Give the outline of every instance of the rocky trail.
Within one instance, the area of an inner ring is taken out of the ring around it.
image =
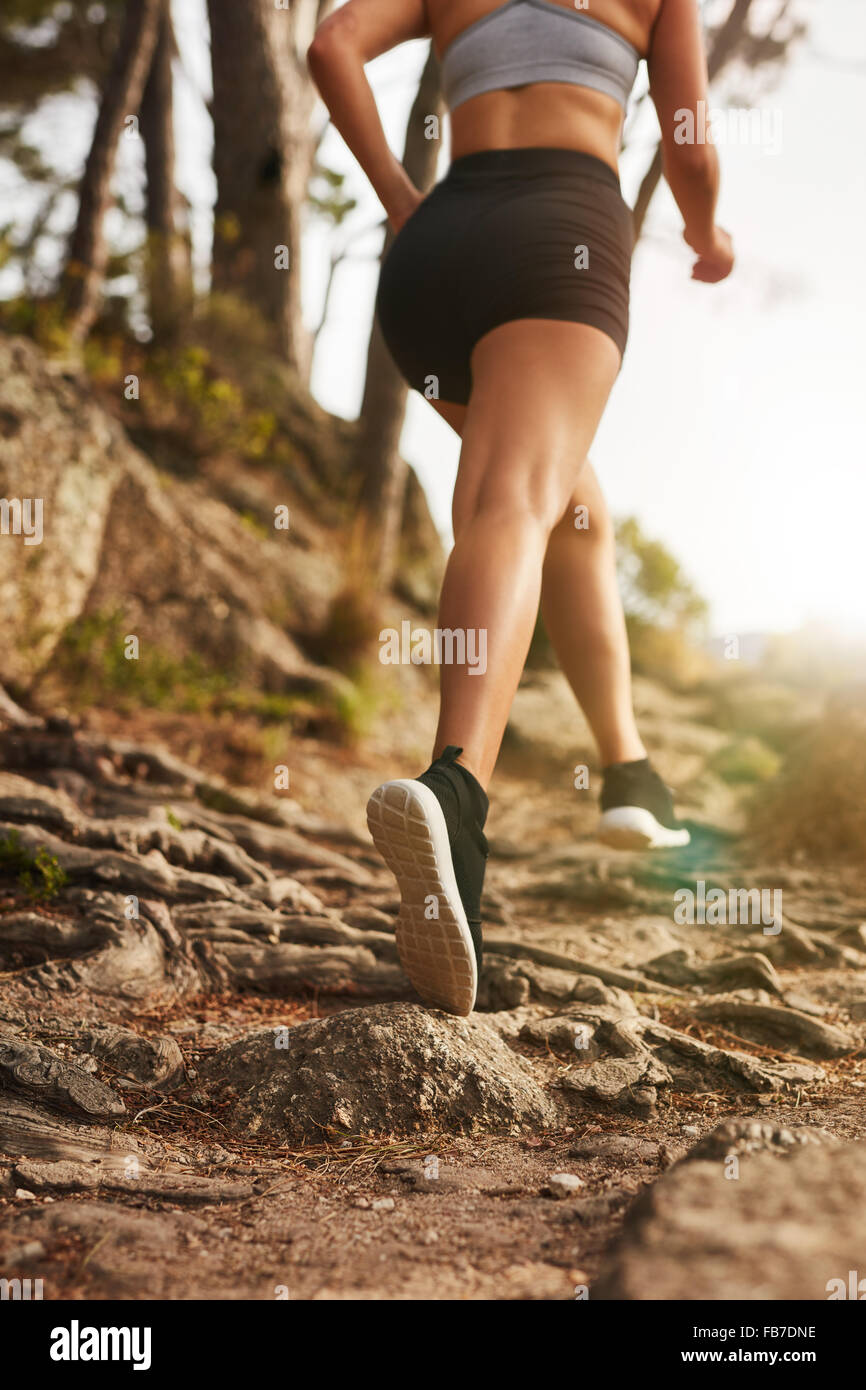
[[[856,877],[790,864],[750,863],[738,839],[696,826],[692,847],[647,859],[613,852],[546,819],[528,781],[506,774],[498,786],[500,838],[492,837],[484,969],[477,1013],[459,1020],[420,1006],[401,972],[394,942],[395,888],[361,829],[314,817],[289,797],[256,798],[148,743],[86,730],[65,718],[38,720],[5,701],[0,719],[0,1272],[43,1280],[46,1299],[574,1299],[826,1299],[828,1282],[862,1265],[866,1216],[866,891]],[[701,880],[709,887],[783,889],[781,929],[769,933],[760,922],[715,926],[675,922],[674,893]]]

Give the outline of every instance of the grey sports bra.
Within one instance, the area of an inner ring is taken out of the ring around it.
[[[482,93],[538,82],[562,82],[591,88],[611,95],[625,108],[639,67],[640,55],[630,43],[612,29],[574,9],[568,9],[552,0],[510,0],[469,25],[446,47],[441,60],[441,82],[449,110]]]

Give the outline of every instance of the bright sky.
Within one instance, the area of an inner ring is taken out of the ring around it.
[[[866,219],[862,117],[866,87],[866,3],[862,0],[808,0],[810,35],[761,105],[782,114],[779,152],[737,143],[721,149],[723,184],[720,220],[733,234],[740,263],[732,280],[715,288],[690,282],[690,253],[680,241],[680,218],[665,186],[656,196],[634,264],[631,336],[624,367],[593,449],[593,459],[614,514],[636,514],[649,533],[667,542],[710,605],[715,631],[789,630],[814,619],[866,637],[866,457],[863,408],[864,322],[863,231]],[[353,258],[340,268],[314,363],[313,389],[324,407],[351,418],[359,407],[380,236],[373,232],[357,239]],[[401,447],[422,478],[436,521],[445,533],[460,443],[429,405],[412,393]],[[368,68],[392,148],[400,153],[407,115],[427,47],[417,42],[385,55]],[[328,132],[322,153],[327,164],[347,173],[349,190],[361,204],[352,225],[373,228],[382,211],[338,134]],[[318,321],[327,251],[319,228],[311,228],[307,248],[309,321]],[[652,144],[653,116],[621,167],[624,194],[632,202]]]

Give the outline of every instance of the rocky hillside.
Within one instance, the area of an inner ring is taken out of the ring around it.
[[[26,339],[0,336],[0,498],[39,506],[38,513],[10,514],[0,536],[0,602],[4,617],[0,680],[22,692],[47,681],[55,698],[63,697],[63,681],[105,647],[105,682],[119,682],[134,668],[139,699],[148,686],[183,682],[232,684],[275,693],[314,690],[337,695],[346,682],[310,654],[335,602],[353,583],[346,566],[346,478],[340,477],[354,426],[329,416],[308,397],[293,402],[289,423],[293,441],[292,466],[244,466],[215,444],[199,458],[179,460],[154,428],[136,435],[153,457],[133,445],[121,422],[98,401],[83,379],[71,376]],[[400,577],[411,601],[429,601],[442,560],[441,548],[414,475],[405,507],[414,563]],[[137,641],[137,656],[130,657],[130,639]]]

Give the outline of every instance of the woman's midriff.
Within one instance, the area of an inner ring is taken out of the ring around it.
[[[563,148],[578,150],[594,156],[617,171],[623,119],[622,109],[614,99],[596,91],[560,83],[537,83],[521,88],[484,93],[460,105],[451,115],[451,159],[485,150],[530,147]]]

